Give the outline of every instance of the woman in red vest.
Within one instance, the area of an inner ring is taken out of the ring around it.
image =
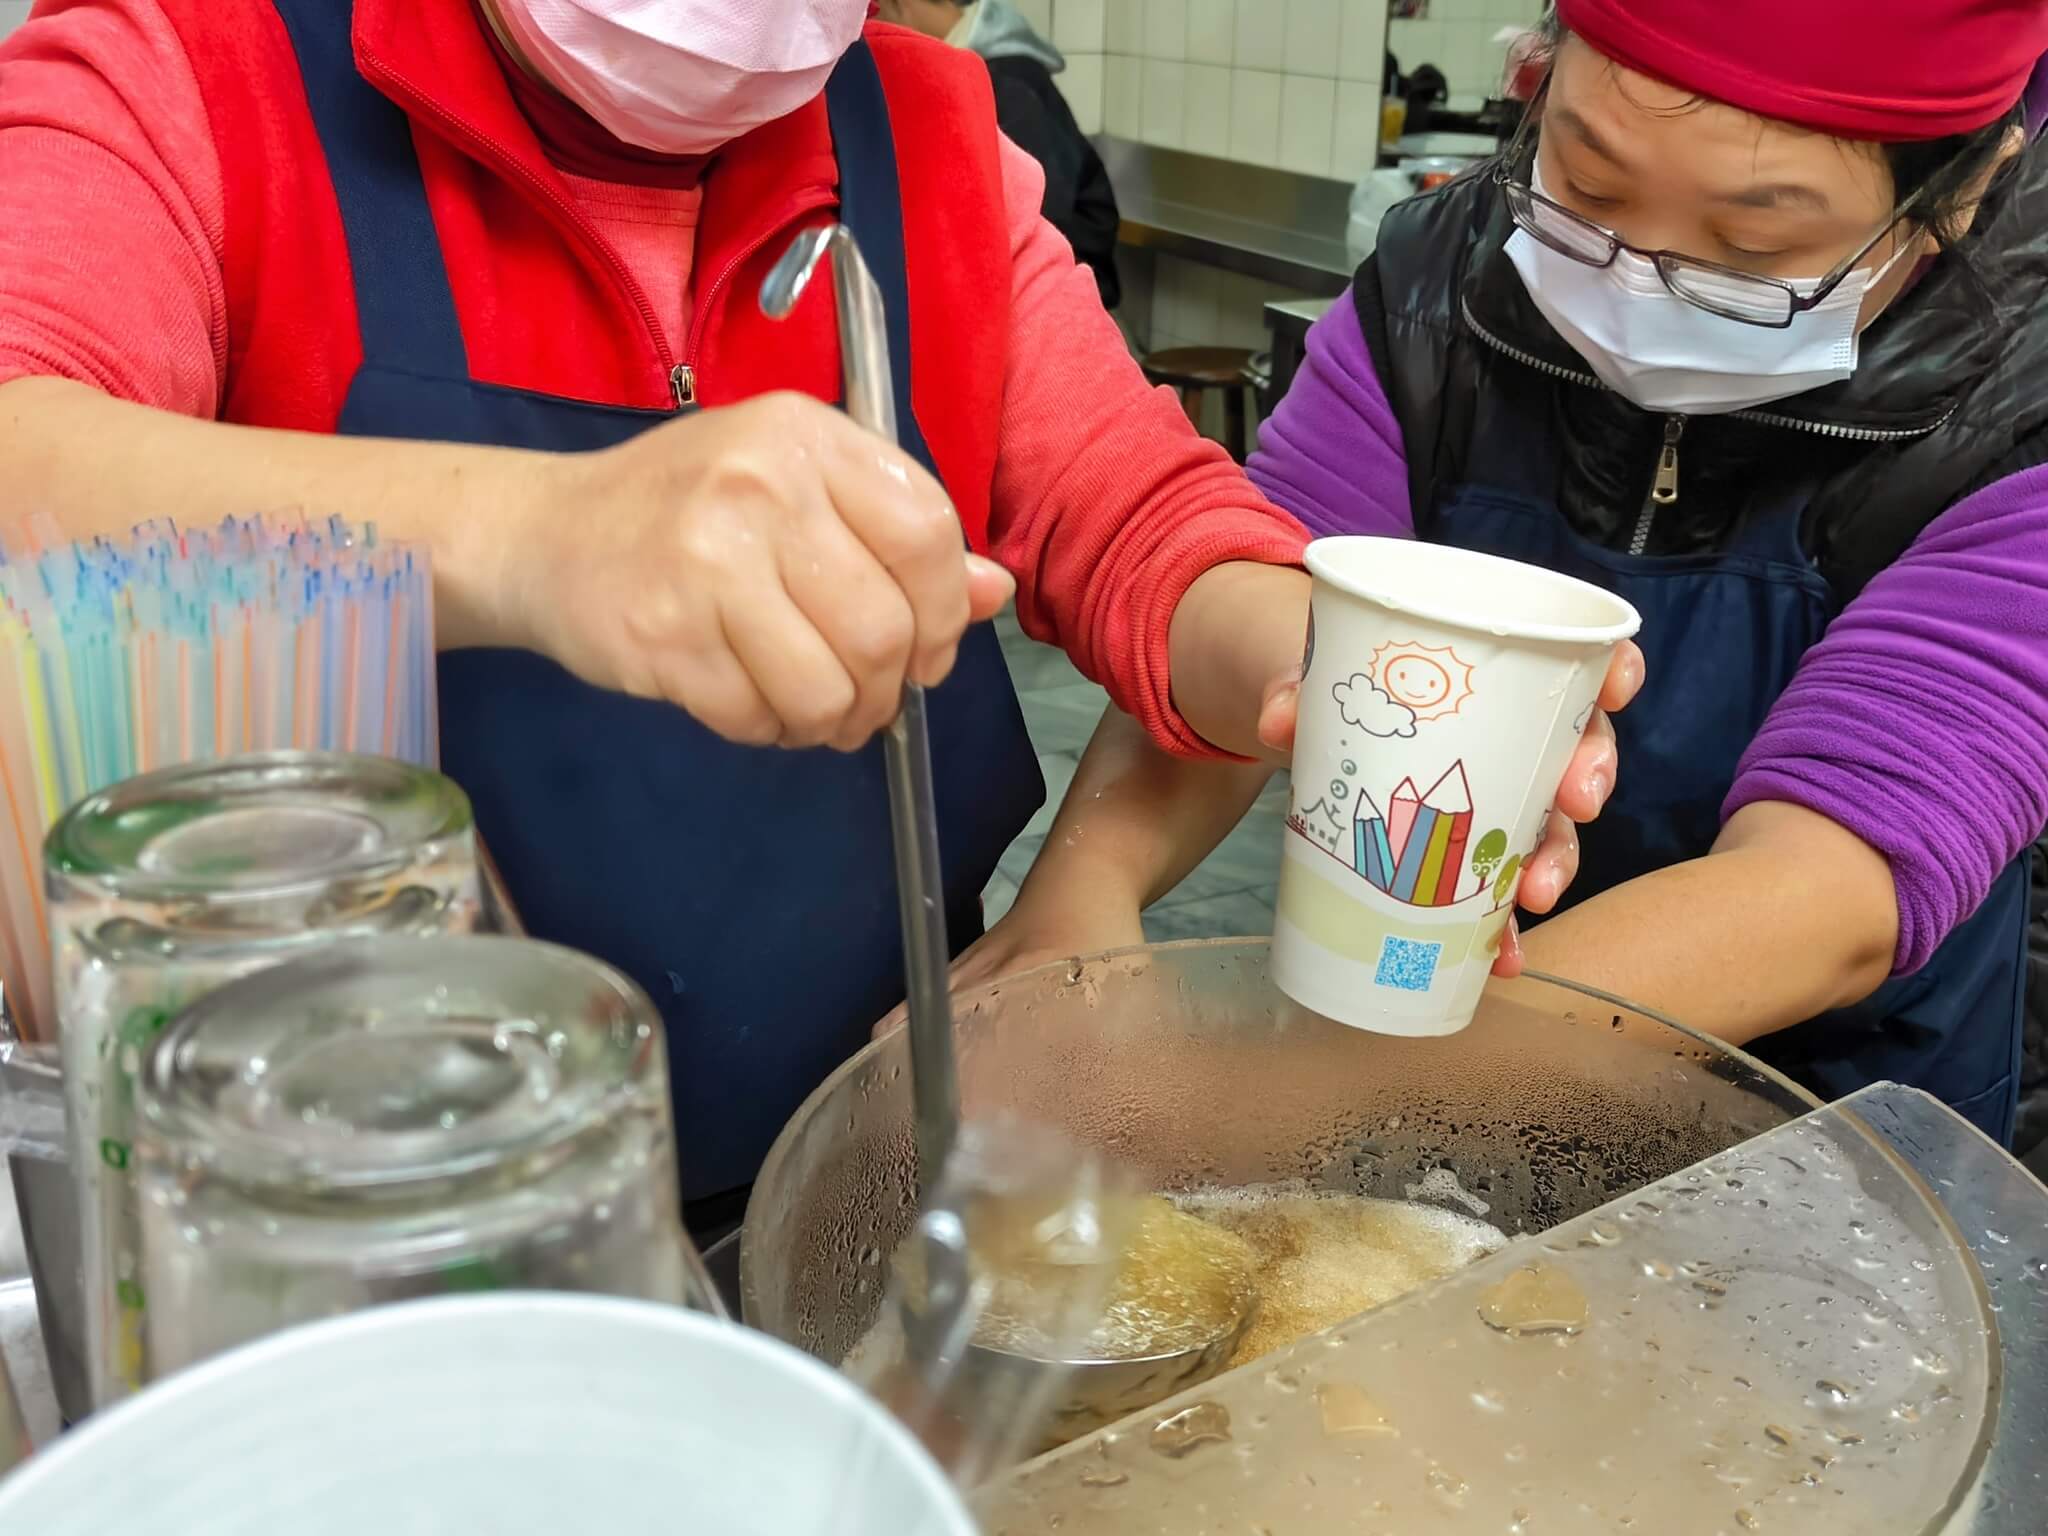
[[[618,962],[660,1000],[669,1022],[686,1188],[700,1227],[728,1217],[779,1125],[902,992],[876,732],[909,678],[930,685],[950,921],[961,941],[979,932],[978,892],[1044,792],[987,617],[1013,593],[1026,628],[1065,647],[1152,739],[1184,757],[1257,751],[1261,703],[1300,653],[1303,533],[1144,384],[1064,242],[1039,218],[1040,172],[999,135],[980,61],[866,19],[859,0],[49,0],[0,54],[0,470],[12,492],[82,537],[164,514],[190,522],[280,506],[344,515],[432,546],[441,632],[444,751],[532,929]],[[853,228],[888,301],[903,448],[880,444],[840,417],[834,315],[823,284],[779,327],[758,312],[760,280],[799,230],[835,216]]]

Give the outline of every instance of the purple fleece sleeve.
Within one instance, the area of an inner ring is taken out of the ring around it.
[[[1887,856],[1895,880],[1900,920],[1895,975],[1918,970],[1952,929],[1980,905],[1994,879],[2048,825],[2048,465],[2007,478],[1964,500],[1933,522],[1901,558],[1871,582],[1808,655],[1743,758],[1723,816],[1757,801],[1789,801],[1829,817]]]
[[[1301,521],[1315,535],[1363,534],[1412,537],[1414,533],[1401,431],[1380,382],[1348,291],[1309,331],[1304,362],[1273,416],[1261,426],[1258,447],[1246,465],[1250,478],[1267,497]]]

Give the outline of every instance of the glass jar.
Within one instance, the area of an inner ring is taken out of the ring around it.
[[[184,1011],[149,1052],[139,1090],[142,1247],[149,1296],[146,1362],[153,1377],[290,1325],[390,1302],[457,1292],[506,1289],[595,1292],[721,1310],[681,1221],[663,1030],[653,1003],[621,973],[574,951],[512,937],[452,936],[354,943],[242,980]]]
[[[479,905],[475,836],[468,798],[445,776],[398,762],[338,754],[268,753],[179,767],[131,779],[80,802],[52,827],[45,848],[71,1159],[81,1216],[88,1372],[93,1405],[101,1407],[142,1384],[147,1291],[140,1273],[133,1180],[133,1086],[145,1049],[179,1009],[231,981],[339,941],[379,934],[430,934],[476,927]]]

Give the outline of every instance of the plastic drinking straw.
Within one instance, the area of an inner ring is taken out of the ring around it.
[[[0,850],[0,903],[5,909],[7,975],[22,1006],[9,1002],[24,1036],[39,1039],[37,1020],[49,1018],[48,977],[49,934],[39,886],[39,844],[43,825],[29,730],[17,728],[27,715],[19,665],[25,633],[16,615],[0,612],[0,789],[4,789],[8,844]]]
[[[124,702],[130,719],[142,728],[136,732],[136,772],[147,772],[155,763],[153,721],[149,695],[155,683],[154,669],[148,654],[151,633],[140,624],[129,625],[121,638],[130,659],[127,678],[128,686]]]
[[[303,590],[296,618],[290,622],[293,651],[292,734],[291,745],[302,750],[312,746],[317,718],[313,706],[315,683],[317,636],[308,606],[303,603]],[[306,583],[311,584],[313,577],[308,575]]]
[[[47,517],[0,529],[0,961],[26,1016],[48,1019],[47,916],[43,908],[39,842],[50,823],[81,796],[131,775],[199,757],[283,747],[384,752],[432,765],[438,754],[430,569],[424,557],[337,518],[228,518],[212,529],[182,530],[163,519],[140,524],[125,538],[67,541]]]
[[[164,757],[168,761],[174,754],[177,761],[190,761],[194,754],[194,740],[212,736],[210,730],[201,735],[196,729],[194,691],[193,649],[190,637],[180,634],[175,641],[176,654],[175,675],[177,679],[178,703],[176,714],[179,729],[175,740],[165,743]],[[210,716],[212,701],[210,695],[203,693],[207,674],[201,673],[199,678],[202,694],[200,704],[204,713]]]
[[[254,621],[245,598],[238,606],[236,629],[239,637],[238,656],[238,680],[233,690],[237,702],[236,719],[239,731],[235,751],[243,752],[253,751],[254,733],[253,704],[253,677]]]
[[[47,696],[46,669],[31,636],[25,640],[19,657],[19,687],[26,707],[27,739],[32,747],[36,778],[40,829],[53,824],[65,805],[61,766],[56,747],[57,732],[51,718],[51,707]]]
[[[382,749],[383,755],[400,755],[399,723],[401,706],[401,680],[403,673],[402,645],[404,602],[404,592],[394,589],[388,593],[388,666],[386,682],[386,709]]]
[[[436,764],[440,761],[438,723],[438,681],[433,588],[427,563],[423,556],[416,561],[413,551],[407,550],[403,555],[408,575],[418,591],[417,609],[419,620],[415,636],[415,651],[411,686],[418,713],[423,723],[422,761]]]
[[[346,701],[343,728],[343,740],[351,751],[361,750],[360,734],[362,715],[361,681],[362,677],[360,600],[351,594],[345,616],[345,652],[344,689]]]
[[[34,760],[33,731],[16,727],[31,723],[23,679],[26,634],[17,617],[8,615],[9,642],[0,656],[0,781],[4,781],[11,846],[0,852],[0,885],[7,911],[9,979],[15,983],[13,1008],[18,1025],[26,1038],[40,1038],[39,1020],[51,1019],[48,968],[50,942],[40,883],[40,838],[48,819],[41,810],[45,797]]]
[[[73,804],[87,793],[84,765],[85,734],[79,719],[69,648],[62,633],[53,626],[48,645],[42,648],[43,682],[52,716],[51,742],[55,750],[59,805]]]

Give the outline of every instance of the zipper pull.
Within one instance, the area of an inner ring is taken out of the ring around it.
[[[687,364],[677,364],[671,369],[670,382],[673,399],[678,410],[686,409],[696,404],[696,381],[694,368]]]
[[[1678,499],[1679,442],[1686,425],[1686,417],[1673,414],[1666,419],[1662,449],[1657,464],[1651,495],[1651,500],[1659,507],[1674,505]]]

